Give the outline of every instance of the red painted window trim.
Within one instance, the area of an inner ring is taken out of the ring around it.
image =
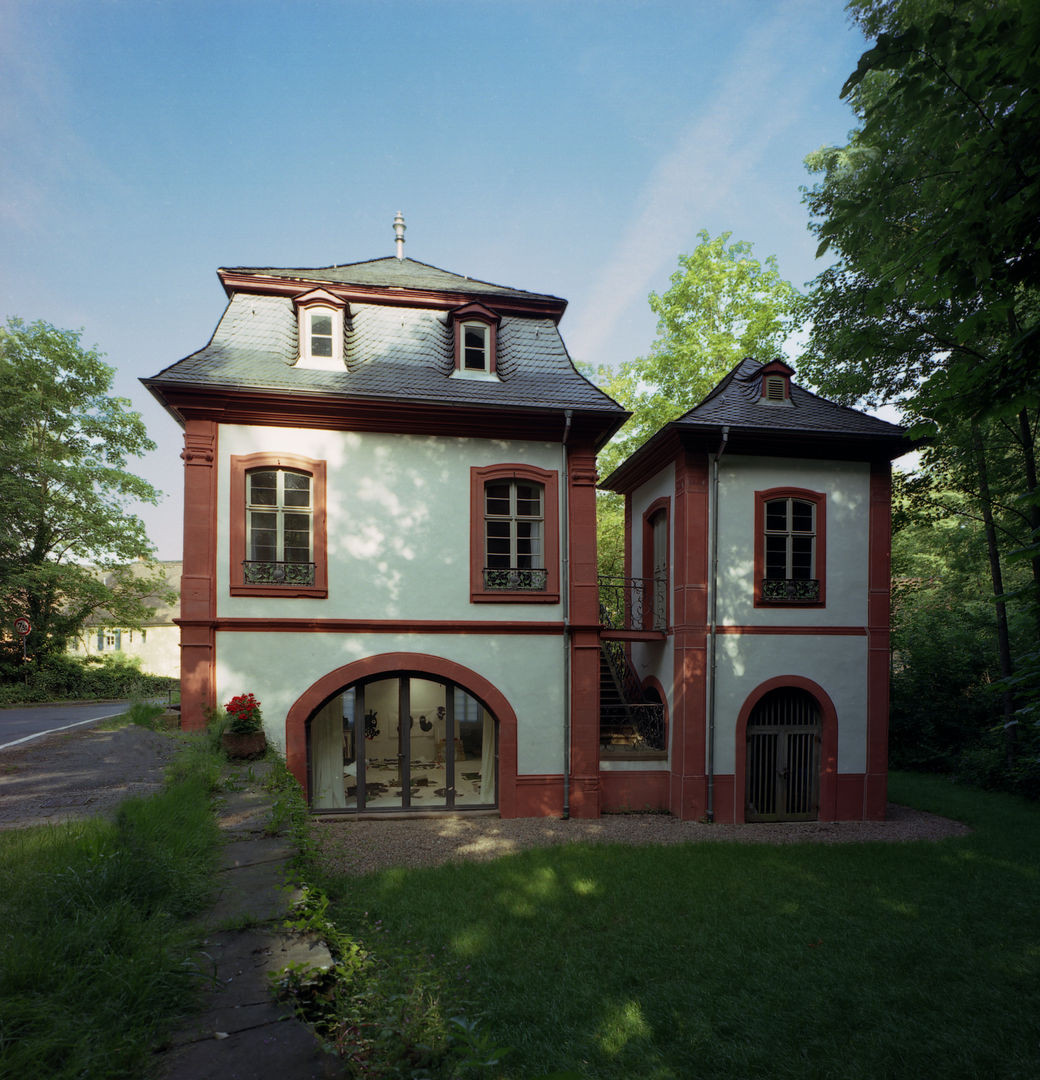
[[[500,317],[482,304],[472,303],[457,309],[451,313],[454,337],[454,366],[456,371],[462,373],[468,370],[463,368],[463,338],[462,327],[467,322],[480,322],[488,326],[488,348],[489,354],[487,372],[493,374],[497,373],[497,331]]]
[[[470,557],[470,598],[472,603],[497,602],[558,603],[560,599],[559,564],[559,488],[558,473],[526,464],[513,463],[471,468]],[[537,592],[518,590],[489,590],[485,588],[483,573],[484,551],[484,489],[488,482],[503,479],[519,479],[541,484],[544,489],[544,557],[547,574],[546,590]]]
[[[779,487],[755,492],[754,528],[755,532],[754,579],[754,607],[759,608],[824,608],[826,604],[826,494],[793,487]],[[813,503],[815,507],[816,529],[815,562],[815,575],[820,584],[819,599],[814,601],[796,600],[764,600],[762,596],[762,581],[765,576],[765,504],[773,499],[792,498]]]
[[[289,598],[327,598],[327,571],[326,463],[290,453],[259,452],[250,455],[231,455],[230,497],[231,501],[230,534],[229,589],[231,596],[255,596]],[[243,584],[238,570],[246,557],[246,472],[259,468],[284,468],[309,473],[312,478],[313,516],[313,560],[315,564],[315,581],[313,586],[291,586]]]
[[[654,626],[651,584],[645,586],[650,603],[644,597],[643,612],[643,630],[666,630],[671,624],[671,603],[670,599],[671,571],[671,499],[666,496],[654,500],[642,513],[642,571],[644,582],[651,583],[653,577],[653,533],[651,519],[662,511],[665,517],[666,561],[666,573],[664,626],[659,628]]]

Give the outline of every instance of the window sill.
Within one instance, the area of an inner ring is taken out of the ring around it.
[[[238,585],[232,584],[229,591],[231,596],[274,597],[285,598],[306,598],[325,599],[328,595],[328,590],[326,586],[273,585],[243,584]]]
[[[559,603],[560,599],[559,593],[525,590],[498,590],[471,592],[471,603],[490,603],[505,602],[512,603],[519,602],[549,604]]]

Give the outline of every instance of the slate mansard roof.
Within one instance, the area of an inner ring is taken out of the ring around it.
[[[663,427],[601,483],[602,488],[623,491],[647,468],[656,468],[675,441],[715,453],[725,432],[727,439],[726,453],[771,454],[781,456],[829,457],[837,459],[891,459],[913,449],[904,428],[815,395],[790,381],[790,398],[783,402],[763,401],[761,383],[764,366],[752,358],[745,358],[695,407]]]
[[[225,390],[237,389],[340,396],[360,400],[389,400],[444,405],[469,405],[491,409],[579,410],[599,413],[620,424],[625,411],[575,370],[556,325],[567,303],[559,298],[472,280],[413,260],[392,258],[316,269],[235,268],[219,271],[231,299],[209,344],[144,382],[160,398],[178,388]],[[332,290],[349,304],[344,323],[344,371],[317,370],[294,366],[299,354],[298,321],[292,297],[323,287]],[[497,339],[497,381],[449,377],[454,367],[454,338],[449,312],[469,302],[480,302],[500,315]]]

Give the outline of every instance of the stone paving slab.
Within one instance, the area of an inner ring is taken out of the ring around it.
[[[272,796],[261,788],[265,772],[255,765],[234,770],[234,786],[217,812],[225,839],[219,875],[220,895],[203,922],[211,928],[198,959],[200,974],[213,982],[197,1013],[186,1020],[165,1052],[159,1073],[166,1080],[316,1080],[343,1075],[337,1058],[323,1050],[312,1031],[294,1016],[289,1006],[274,999],[270,975],[294,963],[327,969],[334,962],[325,944],[311,936],[287,932],[282,926],[292,904],[302,897],[302,889],[286,884],[295,846],[286,835],[268,835]]]

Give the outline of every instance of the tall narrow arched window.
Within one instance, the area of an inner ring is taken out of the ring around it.
[[[231,457],[231,529],[230,590],[232,595],[327,596],[327,560],[325,498],[325,462],[291,454],[258,453]]]
[[[552,603],[559,601],[559,501],[557,472],[523,464],[506,464],[471,469],[471,600],[476,601],[510,601],[523,600]]]
[[[253,469],[246,474],[246,536],[247,558],[245,562],[245,579],[252,582],[287,581],[303,584],[314,584],[313,541],[313,506],[310,475],[300,471],[285,469]]]
[[[756,559],[755,606],[780,604],[810,606],[823,605],[825,596],[825,496],[820,493],[794,488],[756,492]]]

